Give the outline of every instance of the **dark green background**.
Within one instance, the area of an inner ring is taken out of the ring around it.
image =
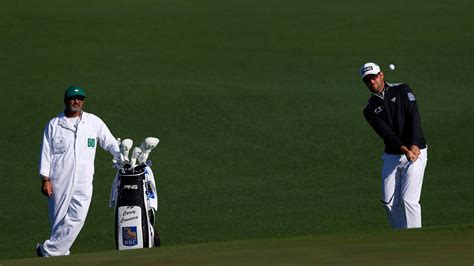
[[[165,246],[189,243],[390,230],[379,199],[382,143],[361,116],[369,93],[359,79],[358,69],[366,61],[380,63],[389,82],[407,82],[414,91],[420,106],[424,133],[429,145],[429,158],[422,195],[423,223],[426,228],[473,224],[472,134],[473,130],[473,5],[471,0],[399,1],[366,2],[346,0],[334,2],[295,0],[161,1],[133,0],[67,1],[1,0],[0,5],[0,83],[2,102],[0,106],[0,160],[2,187],[0,194],[0,228],[4,229],[0,242],[0,258],[34,257],[34,245],[49,236],[46,200],[39,192],[38,165],[41,138],[44,125],[63,109],[62,97],[65,87],[79,83],[87,91],[86,110],[102,117],[116,137],[131,138],[138,144],[147,136],[159,137],[161,142],[151,155],[159,189],[160,206],[158,226]],[[113,211],[107,207],[111,183],[114,175],[109,154],[98,150],[92,205],[84,228],[71,250],[74,254],[115,249]],[[397,65],[395,71],[387,70],[389,62]]]

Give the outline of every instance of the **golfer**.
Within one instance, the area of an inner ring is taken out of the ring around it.
[[[386,210],[390,224],[394,229],[413,228],[418,228],[422,227],[420,199],[424,173],[427,162],[427,146],[422,132],[420,115],[416,98],[409,86],[405,84],[390,84],[384,81],[384,74],[376,63],[365,63],[360,70],[360,74],[363,81],[372,94],[363,113],[367,121],[377,134],[383,139],[385,146],[385,151],[382,156],[383,163],[382,174],[382,202]]]

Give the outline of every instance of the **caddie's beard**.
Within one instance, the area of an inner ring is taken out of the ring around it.
[[[82,108],[78,107],[71,106],[66,108],[68,112],[72,112],[74,113],[83,111],[82,110]]]

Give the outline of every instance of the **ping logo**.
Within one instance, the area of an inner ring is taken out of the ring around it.
[[[395,103],[396,99],[396,97],[394,97],[390,100],[394,103]]]
[[[88,138],[87,141],[87,147],[95,147],[95,145],[96,139],[94,138]]]
[[[124,185],[124,189],[130,189],[137,190],[138,189],[138,185]]]
[[[123,227],[122,230],[122,235],[123,245],[126,246],[134,246],[138,244],[137,231],[137,227],[135,226],[131,226],[133,227]]]

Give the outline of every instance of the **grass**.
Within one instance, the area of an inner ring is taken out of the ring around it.
[[[358,234],[337,234],[273,239],[221,242],[187,245],[180,245],[160,248],[123,251],[94,252],[66,257],[25,259],[0,261],[1,265],[62,265],[66,264],[83,265],[128,265],[132,264],[147,265],[293,265],[381,265],[464,265],[471,264],[474,259],[472,252],[474,245],[472,227],[449,228],[435,228],[395,232],[385,232]]]
[[[74,82],[82,85],[88,94],[85,109],[102,117],[116,137],[131,137],[136,143],[150,135],[161,139],[159,147],[151,154],[159,188],[160,202],[158,225],[165,247],[213,242],[381,232],[389,227],[379,200],[382,142],[370,128],[360,114],[369,95],[357,75],[361,63],[376,61],[385,69],[390,62],[397,66],[395,71],[385,70],[387,81],[407,82],[413,89],[420,104],[424,132],[430,149],[422,196],[423,222],[426,227],[473,225],[474,212],[472,168],[472,88],[472,1],[462,0],[453,5],[445,1],[395,1],[375,5],[349,0],[335,2],[263,0],[259,1],[164,1],[136,0],[71,1],[1,0],[0,7],[1,52],[2,103],[0,110],[0,144],[4,151],[0,158],[4,188],[0,196],[0,224],[9,237],[0,238],[0,259],[33,258],[33,246],[49,235],[45,198],[40,195],[37,168],[42,130],[47,121],[62,110],[63,89]],[[114,250],[113,210],[106,208],[113,175],[110,155],[98,151],[93,200],[86,224],[72,250],[76,254]]]

